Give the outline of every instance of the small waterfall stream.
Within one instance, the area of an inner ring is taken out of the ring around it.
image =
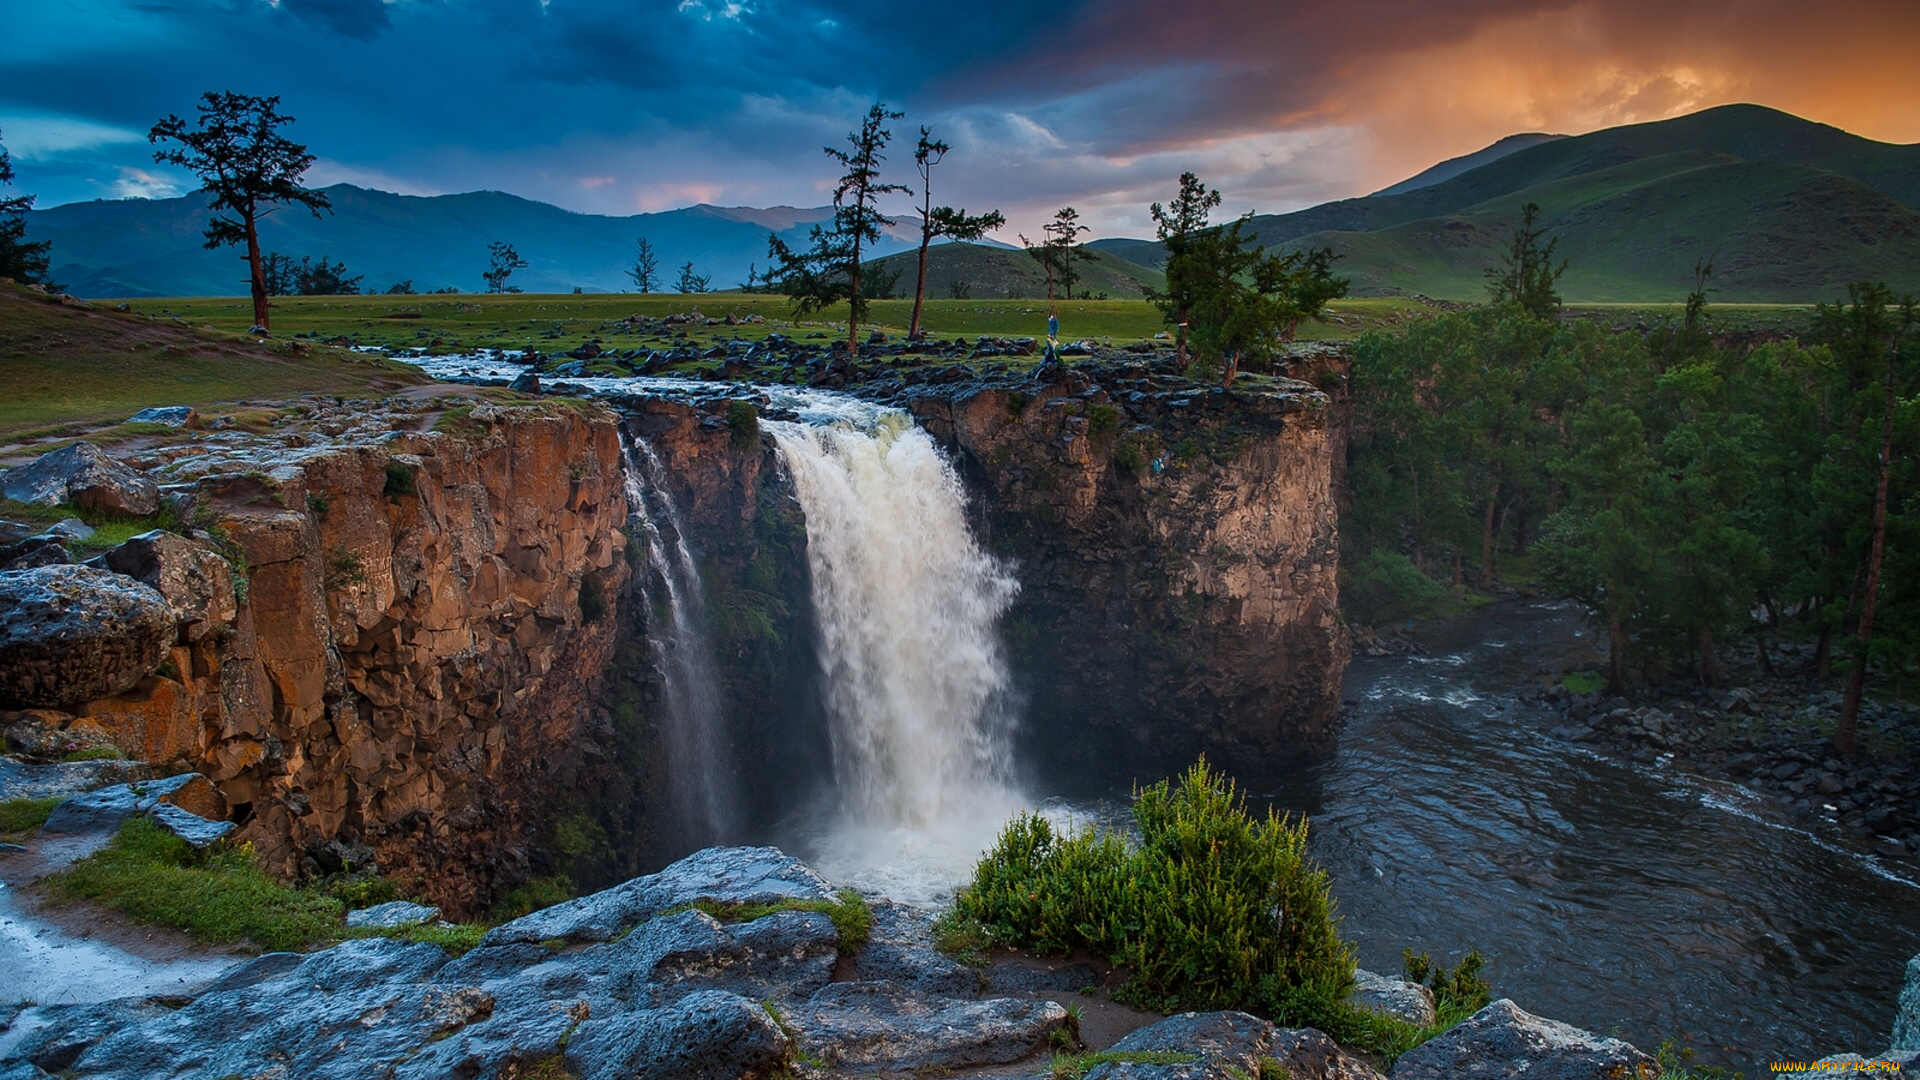
[[[650,631],[650,638],[661,661],[666,689],[666,789],[673,818],[671,828],[683,842],[698,845],[728,842],[734,835],[731,771],[726,760],[727,740],[700,573],[686,542],[684,525],[668,487],[664,467],[650,445],[635,436],[623,440],[625,484],[631,518],[646,540],[650,573],[644,578],[647,604],[652,608],[652,579],[658,578],[670,625]]]

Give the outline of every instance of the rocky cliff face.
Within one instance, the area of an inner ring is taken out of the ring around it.
[[[155,584],[173,607],[179,630],[158,668],[129,692],[40,714],[78,735],[107,738],[133,757],[190,766],[216,782],[243,839],[255,843],[267,866],[283,874],[336,871],[370,849],[380,868],[451,911],[485,909],[500,889],[542,871],[553,828],[619,742],[596,703],[599,678],[616,646],[617,607],[629,574],[617,418],[603,408],[558,402],[516,407],[402,400],[359,410],[308,405],[285,411],[271,435],[213,443],[188,439],[131,460],[162,485],[183,535],[111,553],[108,567]]]
[[[1205,751],[1230,768],[1254,771],[1329,748],[1348,647],[1337,617],[1337,520],[1331,476],[1339,451],[1327,396],[1305,383],[1276,378],[1230,392],[1136,369],[1088,367],[1030,385],[931,387],[909,399],[921,422],[960,452],[983,494],[982,521],[993,549],[1016,562],[1023,592],[1007,623],[1009,644],[1028,704],[1028,734],[1054,770],[1118,758],[1145,766]]]

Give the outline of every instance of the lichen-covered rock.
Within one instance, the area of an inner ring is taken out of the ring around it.
[[[0,493],[9,499],[34,505],[53,506],[65,503],[138,518],[158,511],[158,487],[150,480],[111,459],[90,443],[78,442],[44,455],[29,464],[10,469],[0,481]]]
[[[1383,1080],[1381,1074],[1366,1060],[1338,1046],[1331,1037],[1315,1029],[1276,1028],[1268,1055],[1285,1068],[1291,1080]]]
[[[1435,1023],[1435,1003],[1432,991],[1426,986],[1356,968],[1354,988],[1349,997],[1350,1004],[1422,1027]]]
[[[1920,1051],[1920,955],[1915,955],[1907,964],[1904,984],[1899,996],[1897,1010],[1892,1029],[1890,1051]]]
[[[940,953],[932,943],[932,915],[921,909],[881,899],[870,904],[872,920],[868,942],[853,956],[854,977],[865,981],[890,980],[928,993],[959,997],[973,997],[982,987],[981,973]]]
[[[1393,1080],[1603,1080],[1632,1074],[1652,1059],[1622,1040],[1598,1036],[1564,1023],[1538,1017],[1519,1009],[1509,998],[1493,1002],[1457,1026],[1399,1057],[1391,1074]]]
[[[830,900],[834,894],[826,881],[800,861],[773,847],[707,848],[682,859],[655,874],[637,878],[616,887],[549,907],[492,929],[483,940],[488,945],[561,939],[569,941],[606,941],[659,912],[703,900],[725,903],[771,903],[786,899]]]
[[[419,925],[437,919],[440,913],[438,907],[397,900],[366,908],[349,911],[346,916],[346,926],[352,927],[384,928],[388,929]]]
[[[57,835],[112,832],[129,817],[147,815],[163,828],[200,849],[229,834],[235,826],[225,818],[225,798],[206,778],[197,774],[182,774],[162,779],[107,787],[71,798],[57,805],[41,829],[46,835]]]
[[[924,994],[895,982],[835,982],[787,1010],[786,1018],[802,1050],[822,1061],[830,1069],[878,1069],[904,1074],[1015,1062],[1032,1054],[1067,1018],[1066,1010],[1056,1002],[1013,998],[966,1001]]]
[[[1102,1064],[1089,1072],[1087,1080],[1230,1080],[1230,1068],[1248,1076],[1260,1076],[1260,1059],[1269,1054],[1275,1029],[1271,1022],[1237,1011],[1177,1014],[1128,1034],[1109,1049],[1120,1052],[1172,1052],[1192,1055],[1193,1060],[1183,1064],[1154,1065],[1122,1062]]]
[[[163,530],[155,530],[136,536],[106,553],[103,560],[109,569],[154,587],[166,600],[187,641],[197,641],[215,629],[230,624],[238,613],[231,566],[222,554],[209,545]]]
[[[787,1062],[792,1042],[763,1005],[724,991],[705,991],[689,995],[669,1006],[584,1021],[566,1043],[566,1064],[584,1080],[759,1080],[781,1070]]]
[[[151,587],[118,574],[79,565],[60,565],[0,573],[0,705],[56,707],[126,692],[159,667],[174,636],[173,618],[164,597]]]

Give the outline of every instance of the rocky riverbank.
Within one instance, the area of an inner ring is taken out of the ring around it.
[[[1341,1048],[1319,1031],[1282,1028],[1242,1012],[1146,1016],[1099,1047],[1086,1044],[1085,1004],[1101,997],[1080,965],[998,962],[982,969],[963,966],[933,948],[928,913],[878,900],[861,902],[869,915],[863,934],[823,910],[847,899],[810,868],[772,848],[705,849],[663,870],[496,927],[478,947],[455,958],[439,947],[374,937],[310,954],[270,953],[237,964],[192,996],[130,998],[83,1005],[14,1005],[0,1015],[0,1076],[134,1078],[223,1076],[557,1078],[644,1080],[907,1075],[1057,1077],[1059,1068],[1105,1080],[1170,1080],[1287,1075],[1298,1080],[1380,1080],[1379,1064]],[[1533,1016],[1504,999],[1397,1060],[1393,1080],[1479,1075],[1601,1079],[1637,1069],[1649,1060],[1628,1044]]]
[[[1868,849],[1890,866],[1912,875],[1920,850],[1920,759],[1913,750],[1920,742],[1920,705],[1898,700],[1866,700],[1861,708],[1859,750],[1850,756],[1835,749],[1828,738],[1842,706],[1840,690],[1816,678],[1812,643],[1775,642],[1765,662],[1751,645],[1725,650],[1726,688],[1702,687],[1697,681],[1676,679],[1616,696],[1600,691],[1573,693],[1561,682],[1537,691],[1535,699],[1559,712],[1567,721],[1556,734],[1587,746],[1643,764],[1658,764],[1740,785],[1773,799],[1795,821]]]

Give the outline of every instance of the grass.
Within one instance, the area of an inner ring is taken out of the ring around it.
[[[62,797],[43,798],[18,798],[0,802],[0,835],[16,835],[38,828],[45,822]]]
[[[251,321],[244,318],[211,332],[163,318],[151,319],[101,303],[89,310],[62,306],[24,289],[0,285],[0,443],[70,431],[71,425],[120,424],[142,408],[163,405],[191,405],[203,411],[224,402],[312,393],[375,397],[424,380],[416,371],[391,361],[320,347],[293,350],[268,348],[243,336]]]
[[[845,309],[832,308],[799,321],[784,297],[729,292],[698,294],[638,294],[285,297],[275,299],[275,334],[321,341],[345,338],[361,345],[423,350],[437,354],[497,348],[517,351],[531,347],[549,355],[569,352],[593,338],[605,349],[665,348],[677,343],[705,346],[721,340],[757,340],[776,332],[818,345],[845,336]],[[1045,299],[928,299],[922,319],[931,337],[1043,336],[1048,308]],[[1089,338],[1122,343],[1147,339],[1166,328],[1157,309],[1142,299],[1076,300],[1058,302],[1063,341]],[[1393,328],[1431,309],[1405,298],[1337,300],[1332,306],[1338,321],[1302,324],[1300,340],[1349,339],[1368,329]],[[241,298],[170,298],[126,300],[132,312],[240,334],[251,324],[251,303]],[[713,318],[760,316],[766,322],[657,328],[623,322],[634,315],[655,319],[694,310]],[[912,299],[873,301],[869,323],[888,334],[903,334],[911,317]],[[419,314],[419,319],[390,319],[394,313]]]
[[[1095,1067],[1105,1064],[1173,1065],[1189,1064],[1199,1060],[1198,1055],[1171,1051],[1101,1051],[1082,1054],[1056,1054],[1048,1064],[1047,1080],[1079,1080]]]
[[[723,923],[750,922],[783,911],[812,912],[826,914],[833,923],[840,938],[840,947],[850,953],[855,952],[868,941],[871,931],[871,909],[864,899],[853,889],[842,889],[833,900],[787,899],[765,904],[725,903],[703,899],[684,907],[662,912],[663,915],[690,909],[697,909]]]
[[[455,954],[475,947],[488,928],[476,924],[416,926],[396,929],[347,928],[342,920],[350,903],[341,896],[392,894],[375,886],[360,888],[353,882],[334,882],[315,887],[289,887],[280,884],[258,866],[250,845],[198,851],[142,816],[126,821],[106,847],[43,881],[51,893],[59,899],[92,901],[121,912],[136,921],[181,929],[203,944],[247,944],[266,950],[318,948],[352,938],[382,936],[438,945]]]
[[[87,555],[112,549],[132,538],[154,529],[177,529],[181,523],[164,505],[158,513],[144,517],[130,518],[94,509],[62,504],[50,507],[0,499],[0,519],[31,524],[51,525],[72,518],[78,518],[94,529],[92,535],[80,540],[66,542],[69,549]]]

